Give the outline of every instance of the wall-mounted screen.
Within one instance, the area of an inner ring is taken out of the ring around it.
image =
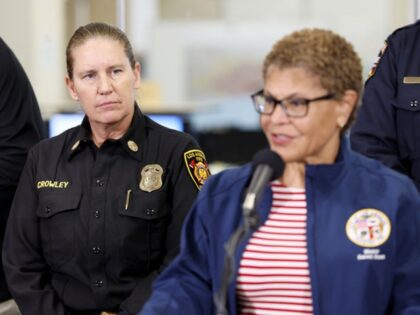
[[[174,129],[180,131],[185,131],[185,120],[183,116],[178,114],[165,114],[161,113],[163,114],[147,114],[147,116],[159,124],[164,126],[168,128]]]
[[[53,114],[50,118],[48,122],[48,125],[49,137],[52,137],[62,133],[62,132],[78,125],[82,122],[84,115],[84,113],[56,113],[58,114]]]

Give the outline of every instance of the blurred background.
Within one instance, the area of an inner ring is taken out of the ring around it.
[[[317,27],[331,29],[347,38],[354,46],[362,58],[365,78],[387,35],[397,28],[417,20],[420,0],[358,0],[346,1],[324,0],[14,0],[0,0],[0,35],[14,51],[28,74],[38,99],[46,126],[52,135],[80,121],[79,105],[70,99],[64,83],[65,70],[65,49],[68,39],[78,26],[94,21],[107,22],[118,26],[126,32],[133,46],[137,59],[142,64],[142,86],[138,96],[141,109],[163,123],[193,134],[202,146],[215,170],[249,161],[254,152],[265,145],[265,141],[258,127],[258,115],[254,112],[249,95],[262,87],[261,66],[263,59],[275,41],[287,33],[305,27]]]

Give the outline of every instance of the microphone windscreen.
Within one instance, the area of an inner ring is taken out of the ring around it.
[[[270,180],[271,181],[281,176],[283,173],[285,165],[284,162],[280,156],[275,152],[267,148],[259,151],[254,155],[252,162],[253,167],[254,171],[259,165],[268,165],[272,170],[272,174]]]

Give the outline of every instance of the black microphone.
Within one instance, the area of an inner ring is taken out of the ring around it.
[[[255,154],[252,161],[253,167],[253,175],[250,183],[242,206],[244,218],[249,220],[250,227],[255,228],[258,223],[258,216],[256,212],[256,207],[259,203],[264,189],[269,182],[281,176],[283,173],[285,165],[281,157],[273,151],[269,149],[263,149]]]
[[[231,236],[225,246],[226,255],[224,261],[224,268],[219,291],[215,294],[214,299],[216,310],[216,315],[229,315],[226,308],[227,290],[235,272],[235,267],[234,260],[235,252],[239,243],[244,240],[251,230],[257,227],[259,219],[256,208],[261,198],[263,190],[268,183],[282,175],[285,166],[283,161],[279,155],[269,149],[265,149],[255,153],[253,160],[253,175],[249,185],[247,191],[243,204],[243,212],[244,220],[243,224],[239,226]]]

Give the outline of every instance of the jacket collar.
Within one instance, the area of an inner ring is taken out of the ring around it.
[[[336,161],[335,163],[329,164],[306,165],[306,190],[310,186],[308,181],[316,181],[318,189],[329,188],[337,184],[349,169],[347,166],[354,158],[354,154],[350,148],[350,144],[347,137],[342,137],[341,139],[340,146]],[[260,215],[260,223],[265,222],[266,219],[271,208],[272,200],[272,195],[271,186],[268,185],[264,190],[260,203],[257,207],[257,211]],[[243,170],[243,174],[248,174],[249,181],[253,174],[251,164],[247,164]],[[247,182],[244,182],[244,186],[242,190],[246,191],[247,187]]]
[[[310,164],[306,165],[306,180],[316,180],[317,182],[321,182],[326,186],[330,187],[336,185],[337,182],[341,180],[341,177],[345,175],[348,168],[344,167],[353,160],[353,154],[351,150],[348,137],[344,136],[341,139],[339,151],[336,160],[333,164],[320,164],[312,165]]]

